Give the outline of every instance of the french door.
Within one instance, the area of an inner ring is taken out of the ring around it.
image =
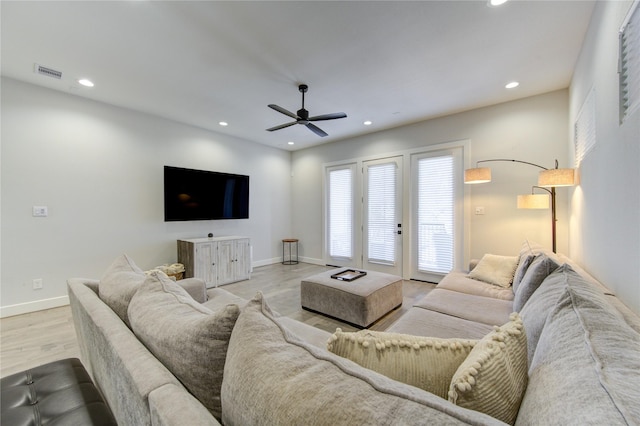
[[[461,183],[462,169],[462,149],[448,149],[412,155],[412,206],[411,213],[412,219],[411,266],[411,278],[432,282],[439,282],[444,275],[455,269],[461,258],[463,242],[463,192]]]
[[[367,161],[363,165],[363,230],[362,234],[363,244],[363,268],[376,271],[402,276],[403,257],[402,252],[402,157]]]
[[[326,212],[325,217],[325,256],[327,264],[338,266],[348,266],[359,267],[355,244],[356,176],[356,163],[351,163],[326,168],[325,185]]]

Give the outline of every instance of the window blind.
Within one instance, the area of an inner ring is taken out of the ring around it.
[[[626,119],[640,108],[640,14],[638,6],[639,1],[636,0],[632,6],[620,30],[619,41],[620,39],[619,66],[619,83],[620,123],[622,124]]]
[[[454,160],[452,155],[436,156],[418,159],[417,203],[418,213],[418,270],[425,272],[448,273],[453,269],[454,253],[454,237],[453,233],[454,225]]]
[[[334,257],[350,258],[353,257],[352,239],[353,219],[353,169],[350,167],[329,171],[328,179],[329,197],[328,220],[329,256]]]
[[[386,163],[367,167],[368,185],[367,199],[368,203],[368,219],[367,223],[368,233],[368,262],[394,265],[396,258],[396,246],[395,242],[397,221],[396,216],[396,190],[397,168],[396,163]]]

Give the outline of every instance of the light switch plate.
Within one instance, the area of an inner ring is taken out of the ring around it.
[[[33,217],[47,217],[48,215],[48,207],[46,206],[33,206]]]

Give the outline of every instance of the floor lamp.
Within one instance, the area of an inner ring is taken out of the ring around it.
[[[575,169],[571,168],[566,168],[562,169],[558,168],[558,161],[555,159],[555,168],[551,169],[532,163],[524,161],[512,159],[492,159],[478,161],[475,168],[465,170],[465,184],[474,184],[491,182],[491,169],[487,167],[477,167],[479,163],[490,162],[512,162],[524,164],[536,167],[542,169],[539,174],[538,179],[538,185],[532,187],[532,193],[525,195],[518,195],[517,200],[517,207],[528,209],[542,209],[549,208],[549,196],[546,194],[535,194],[534,189],[540,189],[549,193],[551,199],[552,221],[552,249],[555,254],[556,250],[556,187],[575,185]]]

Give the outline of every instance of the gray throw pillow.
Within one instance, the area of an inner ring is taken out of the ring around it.
[[[221,385],[228,344],[231,333],[240,311],[237,305],[231,304],[214,312],[199,304],[180,286],[163,274],[152,272],[130,301],[128,313],[133,331],[139,339],[184,385],[217,419],[221,419]]]
[[[534,292],[535,292],[547,276],[548,276],[560,266],[557,262],[543,253],[539,253],[535,258],[527,270],[517,289],[514,286],[514,293],[515,291],[513,306],[514,311],[519,313]]]
[[[528,254],[519,257],[519,261],[514,275],[512,287],[513,292],[516,293],[520,284],[528,269],[531,264],[536,256],[533,254]]]
[[[548,315],[553,308],[564,291],[566,284],[568,272],[575,274],[568,264],[564,264],[543,280],[538,289],[531,295],[529,299],[520,311],[527,337],[528,360],[530,364],[536,350],[537,345]]]
[[[567,269],[563,273],[565,280],[561,297],[550,311],[539,340],[538,346],[529,369],[529,383],[519,412],[518,423],[555,424],[626,425],[637,424],[640,417],[640,362],[640,333],[630,327],[600,289],[572,270]]]
[[[106,304],[130,327],[130,324],[127,313],[128,306],[132,297],[146,278],[145,273],[125,253],[117,258],[113,262],[103,275],[99,283],[98,292],[100,299]]]

